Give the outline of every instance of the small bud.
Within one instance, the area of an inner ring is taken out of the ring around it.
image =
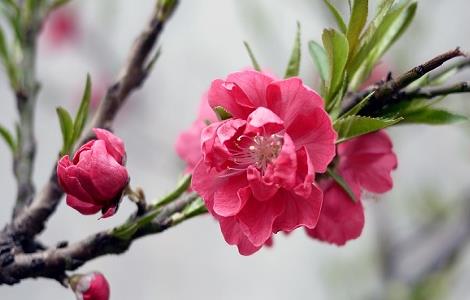
[[[110,290],[109,285],[104,275],[98,272],[93,272],[86,274],[77,274],[70,277],[69,282],[72,289],[75,293],[77,297],[77,300],[110,300]]]

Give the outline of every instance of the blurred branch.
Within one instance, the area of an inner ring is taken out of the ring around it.
[[[433,70],[435,70],[447,61],[460,56],[466,56],[460,51],[459,47],[455,49],[444,53],[418,66],[413,68],[395,79],[390,78],[374,87],[368,89],[354,94],[346,100],[340,114],[343,114],[360,102],[363,99],[372,92],[375,92],[361,111],[362,114],[367,115],[372,114],[382,107],[390,102],[399,100],[399,93],[410,84]]]
[[[419,98],[422,99],[431,99],[439,96],[443,96],[451,94],[462,93],[466,93],[470,92],[470,82],[459,82],[461,83],[454,84],[447,86],[435,88],[425,89],[420,88],[413,91],[407,92],[398,93],[397,98],[400,100],[410,100]]]
[[[16,97],[17,108],[19,116],[19,121],[17,124],[17,146],[13,159],[13,170],[17,184],[17,194],[15,206],[13,212],[13,219],[22,211],[24,207],[30,204],[34,196],[35,189],[32,180],[33,169],[36,150],[36,143],[34,129],[34,119],[36,102],[39,89],[39,84],[37,80],[36,67],[36,56],[37,38],[42,26],[44,16],[41,7],[37,3],[38,7],[23,8],[18,17],[22,25],[19,28],[22,41],[18,42],[20,54],[17,62],[10,56],[11,63],[15,64],[15,75],[19,76],[19,80],[10,77],[10,82],[15,83],[12,88]]]
[[[126,239],[119,238],[113,235],[113,230],[102,231],[92,235],[78,242],[69,245],[63,242],[58,248],[53,248],[29,254],[20,253],[13,256],[9,264],[5,264],[0,270],[0,284],[6,284],[11,285],[17,283],[23,279],[42,277],[55,279],[62,283],[66,276],[66,271],[75,270],[87,262],[101,256],[112,254],[120,254],[126,252],[134,241],[145,236],[159,233],[181,222],[206,212],[202,209],[195,209],[189,210],[185,209],[198,201],[198,196],[194,194],[187,194],[174,201],[162,207],[159,214],[151,222],[140,228],[130,237]]]
[[[101,103],[90,127],[110,128],[119,110],[125,102],[130,93],[140,86],[146,78],[149,71],[147,64],[156,43],[166,23],[169,19],[177,6],[178,1],[159,0],[153,12],[151,18],[145,29],[138,37],[134,43],[127,60],[116,82],[109,88],[105,97]],[[31,205],[15,218],[11,224],[4,229],[2,238],[6,239],[10,236],[14,236],[16,241],[26,240],[32,238],[44,229],[45,223],[50,216],[55,210],[63,194],[57,182],[56,163],[55,163],[49,180],[42,190],[34,199]],[[92,137],[91,129],[80,144],[82,144]]]
[[[391,226],[393,222],[386,217],[387,213],[386,210],[378,211],[377,220],[377,233],[379,240],[383,279],[386,286],[399,282],[407,286],[411,287],[419,285],[432,275],[442,270],[445,271],[452,267],[457,259],[466,248],[470,240],[470,199],[466,198],[456,210],[460,213],[450,215],[444,219],[440,214],[435,215],[423,226],[415,231],[410,238],[402,239],[398,239],[393,236]]]

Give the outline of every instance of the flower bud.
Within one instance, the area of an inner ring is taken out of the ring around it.
[[[109,300],[110,296],[110,288],[108,283],[104,275],[98,272],[94,272],[83,275],[78,274],[71,277],[69,281],[72,289],[75,293],[77,297],[77,300]]]
[[[94,214],[101,210],[104,218],[114,215],[117,210],[124,189],[128,183],[129,179],[128,173],[125,167],[125,149],[122,140],[107,130],[97,128],[93,129],[97,138],[88,142],[79,148],[71,161],[68,155],[66,155],[60,159],[57,168],[57,172],[59,184],[67,195],[66,201],[69,206],[75,209],[82,214],[87,215]]]

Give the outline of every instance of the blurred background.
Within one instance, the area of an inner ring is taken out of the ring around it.
[[[110,282],[113,300],[146,299],[394,299],[465,299],[470,293],[470,254],[467,245],[470,233],[470,128],[466,123],[452,126],[399,126],[390,130],[400,165],[394,173],[394,189],[379,200],[372,196],[365,200],[366,226],[361,237],[340,248],[311,240],[300,230],[288,236],[277,236],[273,248],[263,250],[250,257],[240,256],[235,248],[226,244],[215,221],[209,216],[198,217],[160,234],[137,241],[125,255],[103,257],[84,265],[79,272],[98,270],[104,273]],[[174,151],[174,142],[180,131],[188,127],[195,117],[201,96],[212,81],[251,64],[241,41],[248,40],[262,67],[282,76],[289,57],[298,21],[302,24],[303,56],[301,75],[307,84],[314,86],[317,81],[313,65],[307,51],[306,42],[312,39],[319,41],[323,27],[333,26],[333,21],[321,0],[209,0],[199,1],[183,0],[160,40],[162,54],[144,87],[130,98],[115,123],[115,131],[126,142],[129,170],[134,186],[142,186],[150,199],[156,198],[171,190],[184,167]],[[45,183],[62,141],[54,107],[61,105],[72,111],[77,109],[87,71],[91,74],[94,86],[93,97],[97,104],[122,65],[132,42],[143,27],[154,4],[154,0],[83,0],[74,1],[48,22],[40,39],[38,70],[42,87],[39,98],[36,123],[38,146],[35,180],[38,187]],[[383,61],[398,74],[458,45],[470,51],[469,1],[465,0],[420,0],[416,21]],[[135,208],[125,200],[119,212],[113,219],[97,220],[97,216],[82,216],[62,203],[40,238],[51,246],[62,240],[76,241],[98,230],[109,228],[124,221]],[[13,287],[0,286],[0,300],[34,299],[73,299],[73,293],[50,280],[30,278]],[[11,156],[5,144],[0,142],[0,186],[2,191],[0,224],[9,221],[16,189],[11,170]],[[14,99],[3,73],[0,77],[1,123],[12,129],[16,118]],[[442,104],[464,115],[470,115],[469,96],[452,96]],[[332,1],[346,12],[347,0]],[[55,29],[51,22],[60,22]]]

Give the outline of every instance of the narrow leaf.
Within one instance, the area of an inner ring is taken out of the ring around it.
[[[415,123],[433,125],[441,125],[450,124],[463,121],[467,121],[468,119],[467,117],[449,112],[445,110],[436,109],[426,107],[407,113],[403,116],[404,122],[411,123]]]
[[[74,124],[73,132],[72,145],[77,141],[81,134],[85,126],[88,115],[89,106],[91,97],[91,79],[89,73],[87,76],[86,83],[80,106],[75,117]]]
[[[258,71],[261,71],[261,68],[251,48],[248,43],[248,42],[245,41],[243,42],[246,49],[251,60],[253,68]]]
[[[349,44],[350,52],[354,52],[354,51],[359,40],[360,35],[366,23],[368,15],[368,0],[354,0],[351,16],[349,23],[347,32],[347,36]]]
[[[8,129],[0,125],[0,135],[4,140],[9,147],[13,154],[16,150],[16,144],[15,140],[13,136]]]
[[[231,118],[232,116],[229,112],[222,107],[220,106],[218,106],[214,108],[213,109],[219,120],[225,120]]]
[[[322,46],[314,41],[310,41],[308,44],[310,54],[313,60],[322,80],[327,81],[329,77],[329,72],[328,57],[326,52]]]
[[[367,40],[354,56],[354,57],[348,67],[348,74],[352,77],[351,88],[354,89],[365,80],[378,61],[383,55],[405,31],[413,19],[416,12],[417,4],[415,1],[410,5],[404,4],[392,9],[387,13],[382,22],[375,31],[371,38]]]
[[[347,182],[345,181],[343,177],[334,171],[330,168],[327,169],[327,174],[343,189],[354,203],[357,202],[357,199],[354,193]]]
[[[73,134],[74,126],[72,118],[68,112],[68,111],[61,107],[58,107],[56,110],[58,116],[62,134],[63,141],[63,145],[61,151],[61,155],[63,155],[67,154],[71,151],[71,147],[73,143]]]
[[[345,23],[343,18],[335,6],[331,4],[332,3],[328,0],[323,0],[326,5],[335,19],[340,31],[343,33],[346,33],[347,31],[347,27]]]
[[[335,129],[338,134],[338,138],[337,143],[340,143],[355,137],[379,130],[390,126],[400,122],[403,118],[390,119],[365,117],[355,115],[357,116],[351,116],[344,118],[338,119],[334,124]]]
[[[287,78],[300,75],[299,74],[300,69],[301,51],[301,27],[299,22],[297,22],[297,31],[290,59],[284,77]]]
[[[374,93],[375,92],[371,92],[358,103],[354,106],[348,111],[342,115],[342,118],[345,118],[349,116],[357,115],[362,108],[366,105],[371,97]]]
[[[328,56],[330,75],[328,83],[328,93],[327,102],[330,102],[334,97],[343,82],[345,68],[348,57],[349,49],[348,42],[344,34],[340,33],[333,29],[325,29],[322,36],[323,44]]]

